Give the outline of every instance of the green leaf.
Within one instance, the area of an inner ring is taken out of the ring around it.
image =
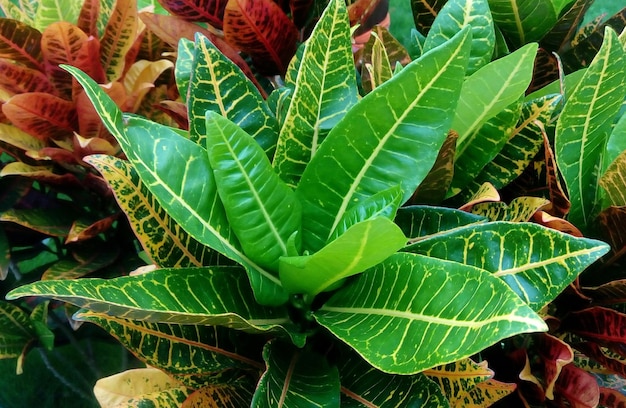
[[[431,407],[448,408],[449,404],[440,387],[423,374],[409,375],[398,375],[388,374],[374,368],[364,360],[356,352],[343,352],[338,365],[342,388],[341,403],[342,408],[358,408],[370,406],[382,408],[409,407]]]
[[[586,71],[583,77],[568,99],[558,120],[555,137],[555,152],[556,160],[568,190],[571,207],[568,220],[581,229],[591,228],[591,222],[599,212],[601,206],[599,179],[609,135],[614,118],[621,106],[626,94],[626,57],[622,46],[613,30],[607,27],[602,47]]]
[[[490,0],[489,3],[495,24],[501,29],[504,35],[512,44],[514,49],[528,43],[539,40],[550,31],[557,21],[564,4],[560,0],[557,5],[553,0],[514,0],[506,1]]]
[[[40,207],[38,208],[17,209],[12,208],[0,214],[0,221],[7,222],[11,222],[32,230],[48,235],[58,237],[63,237],[67,236],[77,215],[67,211],[67,208],[60,208],[54,209],[50,208],[46,209]]]
[[[625,178],[626,172],[626,151],[623,151],[613,162],[607,169],[599,181],[600,186],[606,191],[610,205],[617,206],[626,206],[626,182]]]
[[[486,270],[501,278],[534,310],[538,311],[552,300],[588,266],[607,252],[610,248],[605,243],[591,239],[579,238],[531,223],[490,222],[468,226],[443,233],[416,242],[404,249],[408,251],[446,260],[454,261]],[[525,250],[519,251],[522,244]]]
[[[128,119],[129,124],[127,134],[132,146],[134,156],[129,156],[142,179],[169,215],[181,225],[191,236],[244,266],[248,272],[252,286],[260,303],[277,305],[286,302],[286,294],[280,286],[279,280],[245,255],[228,221],[224,207],[219,198],[216,183],[206,150],[195,143],[180,136],[166,127],[147,120],[132,117]],[[171,163],[185,163],[185,166],[175,167],[179,171],[172,171]]]
[[[236,124],[254,138],[262,147],[268,153],[274,149],[278,133],[278,124],[255,85],[250,81],[237,65],[222,54],[209,40],[201,34],[196,34],[195,51],[191,79],[189,86],[188,108],[190,139],[205,147],[207,134],[205,112],[210,111],[218,113]]]
[[[218,326],[184,325],[168,323],[152,323],[144,321],[125,319],[82,310],[73,316],[77,320],[95,323],[108,332],[148,365],[163,370],[189,387],[197,388],[199,383],[214,383],[223,381],[231,375],[241,375],[240,369],[256,371],[263,369],[263,363],[257,360],[261,350],[251,340],[250,335]]]
[[[487,218],[491,221],[500,221],[523,222],[530,221],[531,217],[538,211],[551,203],[546,199],[538,197],[516,197],[508,204],[500,201],[494,202],[486,202],[478,203],[472,206],[471,213],[483,216]]]
[[[494,159],[485,166],[482,170],[468,185],[469,190],[473,192],[477,191],[481,185],[487,182],[491,183],[495,188],[499,189],[509,184],[523,173],[543,145],[543,127],[552,123],[561,105],[562,96],[553,94],[528,101],[524,103],[517,126],[507,142]]]
[[[614,126],[608,141],[605,158],[606,167],[613,163],[618,156],[623,152],[626,151],[626,114],[622,114],[618,121]]]
[[[189,85],[193,70],[195,47],[194,42],[185,38],[181,38],[178,44],[175,68],[175,76],[177,88],[183,102],[187,101],[189,89]]]
[[[379,263],[405,245],[406,239],[399,227],[387,218],[379,217],[355,224],[344,233],[317,252],[311,255],[284,257],[280,258],[280,278],[285,288],[291,293],[302,293],[314,296],[341,280],[359,273]]]
[[[518,122],[522,106],[522,97],[488,120],[478,128],[474,129],[464,140],[458,143],[456,152],[454,172],[450,188],[453,194],[468,186],[488,163],[492,161],[502,149],[513,133]]]
[[[462,155],[464,151],[472,141],[471,136],[473,131],[477,129],[488,120],[521,98],[530,82],[532,76],[534,59],[538,48],[537,44],[533,43],[525,46],[511,54],[488,64],[469,77],[464,82],[454,120],[451,127],[459,134],[458,147],[458,155]]]
[[[325,357],[306,349],[300,350],[278,341],[274,340],[268,343],[263,352],[263,356],[266,362],[267,369],[261,378],[254,395],[251,406],[260,408],[265,407],[271,408],[276,407],[339,407],[340,397],[340,385],[337,367],[330,366]]]
[[[128,135],[125,128],[122,113],[112,100],[101,90],[96,83],[78,69],[67,67],[63,67],[75,76],[84,89],[106,127],[114,136],[150,191],[156,196],[161,205],[172,218],[195,239],[243,265],[248,273],[257,300],[262,304],[275,305],[283,304],[287,299],[287,294],[281,287],[278,279],[252,262],[242,253],[241,248],[228,224],[215,184],[207,153],[204,148],[183,137],[170,128],[136,117],[129,117]],[[185,165],[172,167],[170,163],[185,163]]]
[[[281,130],[273,165],[281,177],[287,183],[295,188],[307,164],[316,153],[325,136],[357,101],[358,95],[354,70],[348,17],[344,1],[331,0],[326,8],[305,46],[300,60],[291,101]]]
[[[64,21],[74,23],[77,19],[83,2],[80,0],[45,0],[41,1],[38,1],[38,6],[35,14],[33,23],[34,27],[41,31],[52,24],[57,22]]]
[[[471,266],[408,253],[398,253],[361,275],[351,284],[340,290],[314,314],[317,321],[340,339],[352,347],[372,365],[385,372],[396,374],[414,374],[434,366],[467,357],[504,338],[521,333],[548,330],[543,320],[528,307],[501,281],[488,272]],[[362,331],[364,327],[368,329],[366,334]]]
[[[469,76],[490,62],[493,54],[496,40],[493,21],[487,0],[451,0],[446,3],[437,15],[429,31],[424,46],[424,50],[429,50],[444,43],[465,26],[470,25],[472,32],[472,45],[466,74]]]
[[[381,191],[366,199],[358,203],[345,213],[330,239],[331,241],[345,233],[351,227],[357,223],[381,216],[393,220],[401,203],[402,193],[400,186],[395,186],[385,190]]]
[[[214,267],[210,268],[191,268],[159,269],[149,273],[133,276],[126,276],[107,280],[101,279],[88,279],[49,281],[40,281],[17,288],[7,295],[7,300],[27,296],[42,296],[64,301],[97,313],[105,314],[109,316],[155,323],[166,323],[208,325],[218,325],[254,333],[270,333],[289,334],[297,344],[303,344],[304,335],[296,332],[291,333],[291,325],[286,308],[261,306],[256,303],[243,270],[237,267]]]
[[[18,358],[16,371],[19,375],[22,371],[22,366],[24,357],[28,348],[37,337],[36,331],[28,314],[18,307],[10,303],[4,301],[0,301],[0,359],[13,358]]]
[[[40,344],[48,350],[52,350],[54,347],[55,334],[48,326],[48,312],[49,300],[44,302],[40,303],[32,310],[30,317],[31,322]]]
[[[160,205],[153,195],[142,182],[137,173],[129,162],[111,156],[97,155],[92,155],[83,160],[95,167],[102,175],[112,189],[119,205],[124,211],[135,234],[152,260],[160,267],[182,267],[212,265],[217,261],[215,252],[194,239],[173,220]]]
[[[217,189],[224,206],[230,226],[239,240],[245,254],[254,262],[272,271],[278,271],[278,258],[287,255],[287,240],[295,233],[299,233],[301,225],[301,208],[294,191],[287,186],[274,171],[263,151],[247,133],[227,119],[212,111],[207,111],[206,116],[207,144],[207,152],[217,185]]]
[[[468,27],[445,44],[430,51],[408,65],[397,75],[370,93],[351,109],[330,133],[307,167],[296,190],[303,204],[303,244],[305,249],[316,251],[323,247],[339,224],[344,215],[351,207],[381,191],[400,184],[403,194],[402,202],[407,200],[425,177],[436,158],[450,126],[469,52],[470,36]]]
[[[413,239],[427,237],[431,235],[443,233],[447,231],[473,224],[488,221],[485,217],[454,209],[445,207],[427,206],[407,206],[399,209],[395,221],[400,227],[406,236]]]

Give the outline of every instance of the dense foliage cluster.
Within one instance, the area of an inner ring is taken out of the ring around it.
[[[59,10],[50,2],[4,1],[0,23],[0,150],[0,212],[1,288],[8,301],[0,301],[0,357],[9,369],[29,376],[29,362],[39,358],[62,384],[49,392],[92,403],[91,388],[101,406],[265,407],[526,406],[616,407],[626,405],[624,232],[626,221],[626,7],[613,16],[592,14],[593,1],[409,0],[397,3],[383,0],[243,0],[134,2],[84,0]],[[58,370],[52,361],[75,350],[94,382]],[[121,355],[111,367],[98,360],[99,353]]]

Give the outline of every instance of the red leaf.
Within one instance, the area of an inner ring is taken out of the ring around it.
[[[180,39],[185,38],[194,42],[196,33],[200,33],[204,35],[228,58],[236,64],[255,85],[264,97],[267,97],[266,92],[258,82],[249,66],[234,48],[225,41],[208,30],[202,28],[195,24],[176,17],[145,12],[141,12],[139,16],[147,28],[173,47],[177,47]]]
[[[228,0],[159,0],[162,6],[174,15],[182,18],[188,21],[199,22],[207,22],[220,30],[223,26],[224,11]]]
[[[600,390],[600,395],[599,408],[626,408],[626,396],[618,391],[609,388],[601,387]]]
[[[615,311],[615,310],[598,306],[585,309],[584,310],[572,313],[563,321],[562,329],[601,343],[626,343],[626,314]]]
[[[38,92],[53,93],[54,89],[45,74],[38,70],[14,63],[5,59],[0,59],[0,86],[12,94],[31,92]]]
[[[86,34],[97,38],[99,34],[97,28],[97,23],[100,12],[100,0],[84,0],[77,22],[77,26]]]
[[[593,408],[598,406],[600,396],[599,387],[595,377],[583,370],[576,367],[572,364],[564,366],[556,383],[555,390],[555,402],[559,403],[559,406],[567,406],[573,408]]]
[[[19,21],[8,19],[0,19],[0,57],[15,61],[26,65],[35,69],[42,70],[42,60],[40,39],[41,41],[41,33],[35,29]]]
[[[42,140],[53,139],[63,139],[72,135],[73,131],[76,127],[77,119],[76,111],[73,103],[62,99],[50,94],[37,92],[16,95],[11,98],[2,106],[2,110],[13,125],[26,132]]]
[[[98,82],[102,82],[104,78],[104,72],[99,62],[99,45],[96,39],[85,34],[81,29],[67,22],[58,22],[49,25],[42,34],[42,51],[44,58],[46,71],[61,96],[71,100],[73,85],[72,76],[66,71],[60,68],[60,64],[72,65],[85,72]]]
[[[543,333],[539,335],[539,342],[537,349],[542,358],[542,362],[544,367],[544,381],[546,385],[545,394],[548,399],[554,399],[553,395],[555,384],[564,366],[572,362],[574,357],[573,352],[569,345],[563,341],[551,335]]]
[[[229,0],[225,10],[224,19],[224,31],[225,39],[232,45],[251,56],[258,70],[263,74],[270,75],[279,73],[284,74],[288,64],[296,50],[299,33],[295,25],[276,3],[270,0]]]

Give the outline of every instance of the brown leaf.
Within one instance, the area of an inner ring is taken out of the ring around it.
[[[448,0],[411,0],[411,4],[416,27],[422,34],[426,35],[430,29],[438,13],[446,2]]]
[[[626,303],[626,279],[621,279],[612,281],[596,287],[587,287],[583,288],[584,292],[591,298],[596,305],[614,305]]]
[[[418,187],[411,198],[411,204],[438,204],[444,199],[452,180],[454,169],[454,157],[458,135],[455,131],[450,130],[438,154],[438,156],[432,168],[426,177]]]
[[[599,363],[604,367],[612,372],[624,377],[626,376],[626,359],[618,354],[611,351],[609,348],[603,347],[595,343],[585,342],[576,345],[576,348],[585,355]]]
[[[547,398],[551,400],[554,399],[554,388],[557,380],[564,366],[572,362],[574,357],[573,351],[569,345],[563,341],[549,334],[544,333],[537,335],[539,339],[537,349],[542,358],[542,362],[544,367],[544,371],[545,393]]]
[[[76,220],[72,225],[66,239],[66,243],[84,241],[93,238],[106,231],[111,227],[114,221],[118,218],[118,214],[110,216],[91,223],[85,223],[80,220]]]
[[[242,51],[250,55],[258,70],[264,75],[284,74],[288,64],[296,50],[299,33],[295,25],[276,3],[271,0],[229,0],[225,10],[224,19],[224,33],[226,41]]]
[[[610,206],[602,211],[599,215],[598,219],[600,228],[602,232],[604,239],[610,244],[612,249],[610,258],[610,262],[614,262],[626,254],[626,230],[623,225],[626,225],[626,207],[622,207]]]
[[[314,0],[289,0],[289,8],[291,12],[292,19],[297,27],[302,28],[306,24],[309,17],[311,7],[314,3]]]
[[[73,103],[47,93],[34,92],[15,95],[5,103],[2,107],[3,112],[12,123],[16,127],[42,140],[53,139],[64,139],[72,135],[73,131],[76,127],[77,119],[76,111]]]
[[[0,58],[5,58],[25,65],[29,67],[43,71],[42,63],[41,46],[40,42],[41,38],[41,33],[35,29],[19,21],[4,18],[0,18]]]
[[[569,222],[561,218],[553,216],[544,211],[538,211],[532,216],[532,221],[549,228],[562,232],[578,237],[583,237],[582,232]]]

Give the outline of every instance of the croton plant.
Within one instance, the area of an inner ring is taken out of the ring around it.
[[[623,405],[625,295],[622,228],[626,193],[623,104],[626,93],[626,34],[619,35],[626,11],[605,23],[595,21],[575,31],[591,2],[549,0],[505,3],[485,0],[411,1],[416,27],[404,45],[380,25],[363,48],[353,54],[350,10],[370,10],[380,2],[330,0],[316,19],[317,2],[232,1],[210,3],[204,10],[221,17],[191,39],[178,41],[175,74],[179,102],[186,110],[175,123],[127,112],[110,96],[110,87],[70,60],[61,67],[75,78],[71,94],[84,92],[122,154],[99,152],[80,158],[89,177],[102,177],[110,187],[150,266],[120,277],[40,280],[9,291],[0,339],[21,328],[49,346],[54,340],[45,335],[47,299],[74,305],[73,321],[94,323],[114,337],[148,367],[101,379],[94,389],[101,406],[308,406],[538,406],[615,407]],[[259,56],[229,39],[228,17],[235,10],[254,16],[245,6],[315,25],[280,73],[268,98],[251,71],[264,72]],[[165,7],[177,14],[194,2],[163,2]],[[314,11],[302,21],[294,6],[301,3]],[[254,70],[241,65],[241,55],[251,57]]]

